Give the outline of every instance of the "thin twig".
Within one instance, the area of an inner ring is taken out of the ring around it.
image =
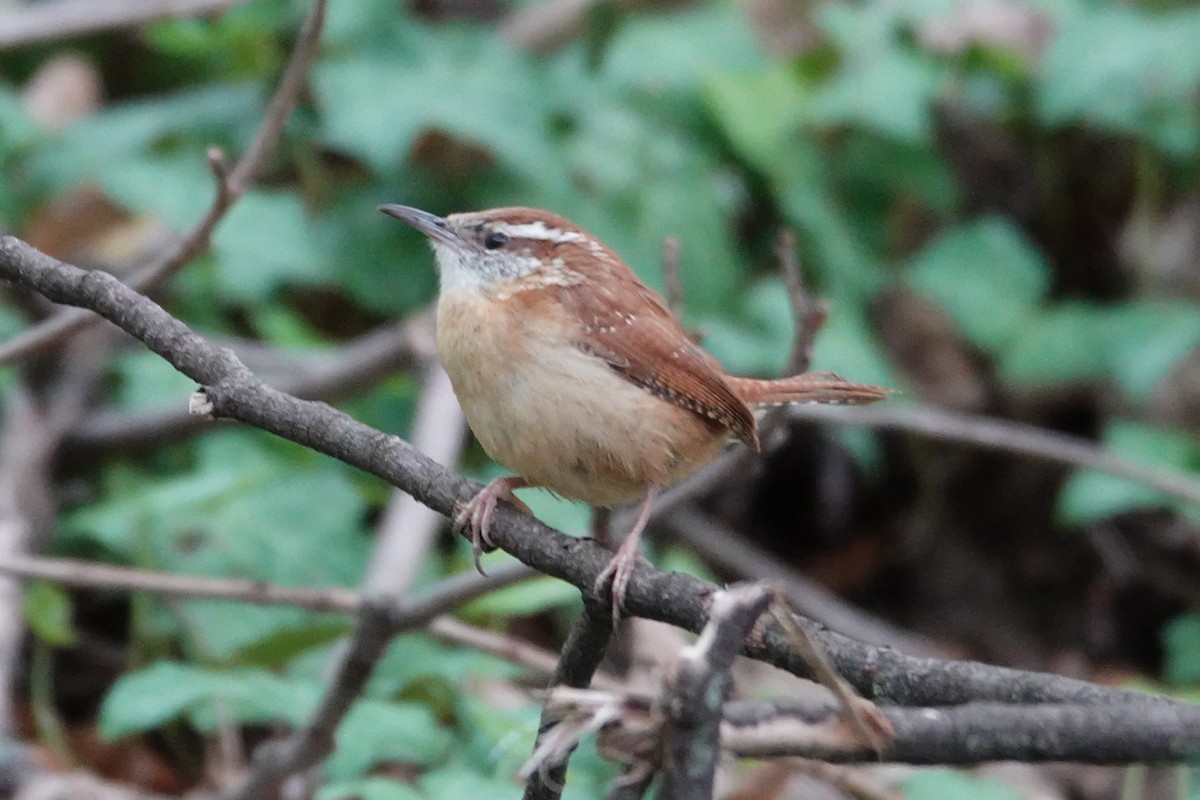
[[[483,575],[472,569],[467,570],[443,579],[421,593],[418,599],[392,603],[391,621],[394,629],[398,632],[418,627],[446,611],[458,608],[480,597],[537,576],[536,572],[520,562],[509,561],[495,567],[488,575]],[[364,595],[364,601],[371,598]]]
[[[676,506],[664,513],[656,514],[652,526],[678,539],[723,571],[742,579],[765,580],[780,590],[797,612],[837,632],[866,643],[891,646],[911,655],[935,655],[937,650],[929,640],[856,608],[798,572],[736,531],[689,504]]]
[[[144,591],[154,594],[200,599],[214,599],[249,603],[257,605],[285,605],[323,612],[356,613],[361,605],[360,594],[351,590],[335,588],[317,589],[305,587],[290,587],[257,580],[227,579],[150,571],[75,560],[11,555],[0,558],[0,575],[23,579],[40,579],[71,587],[131,591]]]
[[[430,621],[426,632],[442,641],[456,646],[473,648],[518,665],[541,677],[548,679],[553,675],[557,662],[557,654],[543,648],[504,634],[471,625],[451,616],[439,616]],[[606,676],[600,681],[601,676],[597,675],[596,685],[610,687],[618,685],[616,680]]]
[[[665,287],[665,294],[668,307],[676,319],[682,321],[684,305],[684,289],[681,275],[680,262],[681,254],[680,241],[677,236],[668,236],[663,240],[661,263]]]
[[[404,595],[426,560],[430,549],[442,523],[442,517],[400,490],[395,489],[378,525],[378,543],[372,556],[365,583],[367,587],[386,587],[387,592],[400,596]],[[412,428],[412,444],[442,465],[452,467],[456,465],[464,442],[466,423],[447,375],[438,362],[431,362],[427,368],[424,388],[419,398]]]
[[[481,595],[534,574],[527,567],[519,565],[504,571],[499,579],[471,572],[448,578],[411,603],[397,602],[406,592],[413,573],[393,575],[385,571],[371,570],[365,580],[356,626],[344,644],[318,709],[304,725],[285,740],[266,747],[241,785],[222,796],[222,800],[254,800],[272,791],[289,775],[299,773],[317,765],[333,751],[333,733],[361,693],[392,638],[399,632],[430,624],[446,609],[459,606]],[[414,533],[412,526],[437,523],[419,512],[413,519],[395,520],[387,532],[389,538]],[[377,544],[372,562],[384,551],[396,551],[396,544],[385,537]],[[423,508],[410,507],[410,511],[424,512]]]
[[[715,594],[709,619],[697,642],[682,651],[675,676],[664,692],[663,707],[665,715],[662,737],[662,782],[658,796],[659,800],[684,800],[713,797],[715,772],[720,749],[720,733],[723,707],[731,683],[730,670],[750,630],[771,602],[774,593],[763,584],[750,584],[731,588]]]
[[[92,0],[56,0],[19,6],[4,13],[0,18],[0,50],[45,43],[120,28],[135,27],[162,19],[203,14],[222,10],[244,0],[107,0],[103,3]]]
[[[27,552],[41,550],[53,529],[55,509],[53,478],[55,459],[63,435],[83,413],[99,379],[112,336],[100,336],[87,341],[79,341],[66,348],[54,364],[46,364],[38,382],[24,374],[20,375],[0,418],[0,542],[0,557],[23,558]],[[11,739],[16,730],[13,697],[17,689],[16,678],[25,632],[24,591],[16,581],[0,579],[0,739]]]
[[[402,321],[379,328],[291,370],[287,376],[271,382],[280,390],[301,398],[332,401],[370,386],[399,369],[412,368],[428,363],[433,357],[433,337],[430,316],[423,312]],[[149,450],[212,427],[210,420],[190,413],[178,405],[167,409],[145,412],[120,412],[104,411],[93,414],[72,430],[63,444],[71,450]]]
[[[721,741],[733,754],[758,758],[798,756],[836,762],[882,761],[921,764],[966,764],[998,760],[1037,761],[1072,761],[1095,764],[1146,762],[1181,763],[1191,761],[1200,747],[1200,708],[1193,704],[1079,705],[1048,704],[1026,705],[974,703],[948,708],[880,708],[892,727],[895,735],[878,755],[843,724],[834,705],[819,708],[803,707],[787,702],[740,701],[728,703]]]
[[[613,780],[605,794],[605,800],[641,800],[648,790],[656,772],[640,769],[636,766],[631,766],[626,768],[618,778]]]
[[[210,148],[207,160],[216,180],[216,192],[210,207],[201,219],[178,244],[129,277],[127,284],[145,293],[173,275],[209,248],[214,231],[230,209],[245,193],[277,147],[281,132],[296,103],[309,69],[316,55],[325,16],[326,0],[314,0],[312,8],[301,29],[294,48],[253,140],[237,164],[230,168],[220,148]],[[0,346],[0,366],[4,366],[57,343],[67,336],[95,322],[98,317],[87,311],[73,309],[59,312]],[[86,6],[108,5],[79,0]]]
[[[1200,481],[1186,473],[1146,464],[1117,455],[1087,440],[1013,421],[985,417],[926,407],[908,407],[893,405],[848,407],[804,405],[786,407],[786,414],[792,419],[904,431],[937,440],[975,445],[983,448],[1101,471],[1145,485],[1172,497],[1200,506]]]
[[[789,698],[772,701],[738,700],[726,702],[720,726],[720,748],[733,755],[754,758],[798,757],[837,762],[885,762],[920,764],[973,764],[986,761],[1072,761],[1095,764],[1137,763],[1144,760],[1166,763],[1191,763],[1200,747],[1200,707],[1190,703],[1096,704],[1092,705],[973,703],[947,708],[882,707],[878,709],[895,734],[878,754],[843,720],[837,703],[827,699],[805,701]],[[600,714],[604,738],[621,740],[626,748],[653,748],[667,736],[667,724],[661,712],[663,697],[625,692],[560,690],[551,698],[558,712],[575,720],[577,729],[588,727],[587,716]]]
[[[499,586],[495,579],[472,573],[446,580],[412,603],[396,606],[387,600],[386,587],[373,587],[377,593],[364,598],[360,606],[357,623],[341,652],[317,710],[303,726],[284,741],[272,743],[256,754],[254,767],[239,786],[221,796],[222,800],[255,800],[271,792],[289,775],[303,771],[321,762],[334,748],[333,733],[361,694],[376,665],[396,633],[430,624],[446,608],[462,604]]]
[[[826,319],[829,307],[822,301],[814,299],[807,289],[796,251],[796,238],[794,232],[788,229],[782,229],[777,238],[775,251],[785,279],[795,327],[795,332],[792,347],[784,373],[790,375],[803,373],[809,368],[816,336]]]
[[[250,800],[274,789],[285,777],[317,765],[333,750],[333,732],[362,690],[395,632],[427,623],[446,608],[463,604],[483,592],[498,588],[496,582],[474,573],[447,579],[416,603],[392,607],[407,594],[442,522],[436,512],[397,489],[385,513],[363,583],[363,597],[358,622],[344,647],[317,713],[285,742],[275,746],[259,760],[240,786],[228,794],[224,800]],[[439,462],[456,463],[466,425],[445,372],[437,363],[430,363],[413,426],[414,445]],[[527,577],[532,572],[526,568],[516,572]]]
[[[366,601],[360,610],[358,620],[346,646],[342,650],[330,681],[317,710],[302,727],[286,740],[265,745],[256,753],[252,770],[240,785],[221,795],[221,800],[256,800],[268,796],[283,779],[323,760],[334,748],[334,731],[361,694],[376,664],[385,651],[393,636],[390,609],[385,605]]]
[[[589,686],[601,662],[613,632],[612,618],[603,602],[586,601],[583,611],[573,625],[565,643],[548,688],[552,690],[557,687],[585,688]],[[556,800],[560,797],[572,748],[546,756],[544,760],[538,758],[546,741],[561,719],[548,702],[543,708],[523,800]]]
[[[40,579],[70,587],[120,591],[142,591],[152,594],[179,598],[224,600],[259,605],[284,605],[322,612],[357,614],[362,606],[362,594],[350,589],[293,587],[255,580],[214,578],[143,570],[75,560],[27,556],[0,557],[0,575],[23,580]],[[428,633],[448,643],[478,649],[528,668],[547,677],[552,674],[557,657],[542,648],[469,625],[441,613],[461,606],[480,596],[537,575],[525,565],[514,561],[495,566],[486,578],[473,571],[449,578],[426,594],[422,602],[423,614],[438,612],[428,623]],[[398,602],[392,604],[393,623],[407,621],[410,607]],[[599,684],[611,688],[616,684],[611,678],[604,678]],[[433,600],[442,605],[436,608],[428,607]]]
[[[785,605],[777,604],[772,608],[772,614],[789,637],[797,650],[808,663],[817,681],[837,699],[842,717],[850,726],[861,742],[865,743],[877,754],[881,753],[894,734],[887,720],[870,701],[865,700],[856,694],[851,686],[836,672],[826,656],[805,628],[798,624],[795,617]]]
[[[48,428],[43,411],[32,391],[21,380],[4,405],[0,432],[4,445],[0,452],[0,557],[19,558],[34,547],[40,533],[47,529],[52,506],[50,482],[50,462],[55,446],[55,436]],[[0,740],[13,741],[19,725],[17,711],[18,681],[22,644],[26,634],[25,615],[22,609],[24,590],[17,581],[0,580]]]
[[[803,773],[840,789],[843,793],[856,800],[905,800],[904,794],[881,784],[882,782],[860,769],[828,763],[811,759],[791,758],[782,763],[797,772]]]

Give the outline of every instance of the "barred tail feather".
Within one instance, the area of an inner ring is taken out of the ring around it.
[[[882,387],[866,384],[852,383],[831,372],[810,372],[786,378],[771,380],[727,377],[728,383],[746,404],[754,407],[775,406],[793,403],[808,403],[858,405],[875,402],[886,398],[893,391]]]

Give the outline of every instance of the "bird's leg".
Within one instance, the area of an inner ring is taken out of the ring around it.
[[[495,548],[489,534],[498,501],[503,500],[511,504],[526,514],[531,514],[530,508],[513,494],[513,490],[530,486],[529,482],[518,476],[511,476],[494,479],[466,503],[461,503],[453,524],[458,530],[470,530],[475,567],[480,574],[487,575],[482,568],[480,558],[485,549],[489,551]]]
[[[601,594],[607,586],[611,586],[611,599],[614,624],[619,620],[624,603],[624,597],[638,557],[640,535],[648,524],[651,508],[662,490],[659,486],[649,485],[640,508],[637,519],[628,535],[619,547],[608,564],[600,574],[594,585],[594,590],[597,595]]]

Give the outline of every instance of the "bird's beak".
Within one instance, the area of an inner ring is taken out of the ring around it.
[[[404,222],[410,225],[431,239],[440,241],[449,245],[461,247],[464,241],[448,226],[447,219],[416,208],[397,204],[381,205],[379,211]]]

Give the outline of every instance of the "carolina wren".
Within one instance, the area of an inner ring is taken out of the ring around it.
[[[638,542],[657,494],[715,458],[732,435],[756,451],[759,447],[753,407],[799,402],[858,404],[881,400],[888,392],[878,387],[848,382],[831,373],[807,373],[775,381],[728,376],[717,360],[694,344],[657,294],[644,284],[616,253],[583,229],[552,213],[531,208],[511,207],[441,217],[403,205],[384,205],[379,210],[416,228],[430,240],[441,276],[436,329],[437,350],[471,428],[488,455],[518,474],[494,480],[461,508],[455,524],[470,528],[477,566],[480,550],[492,546],[488,533],[499,499],[529,511],[512,493],[515,488],[544,487],[564,497],[606,507],[643,498],[637,521],[596,583],[598,595],[610,584],[614,616],[618,615],[637,558]]]

